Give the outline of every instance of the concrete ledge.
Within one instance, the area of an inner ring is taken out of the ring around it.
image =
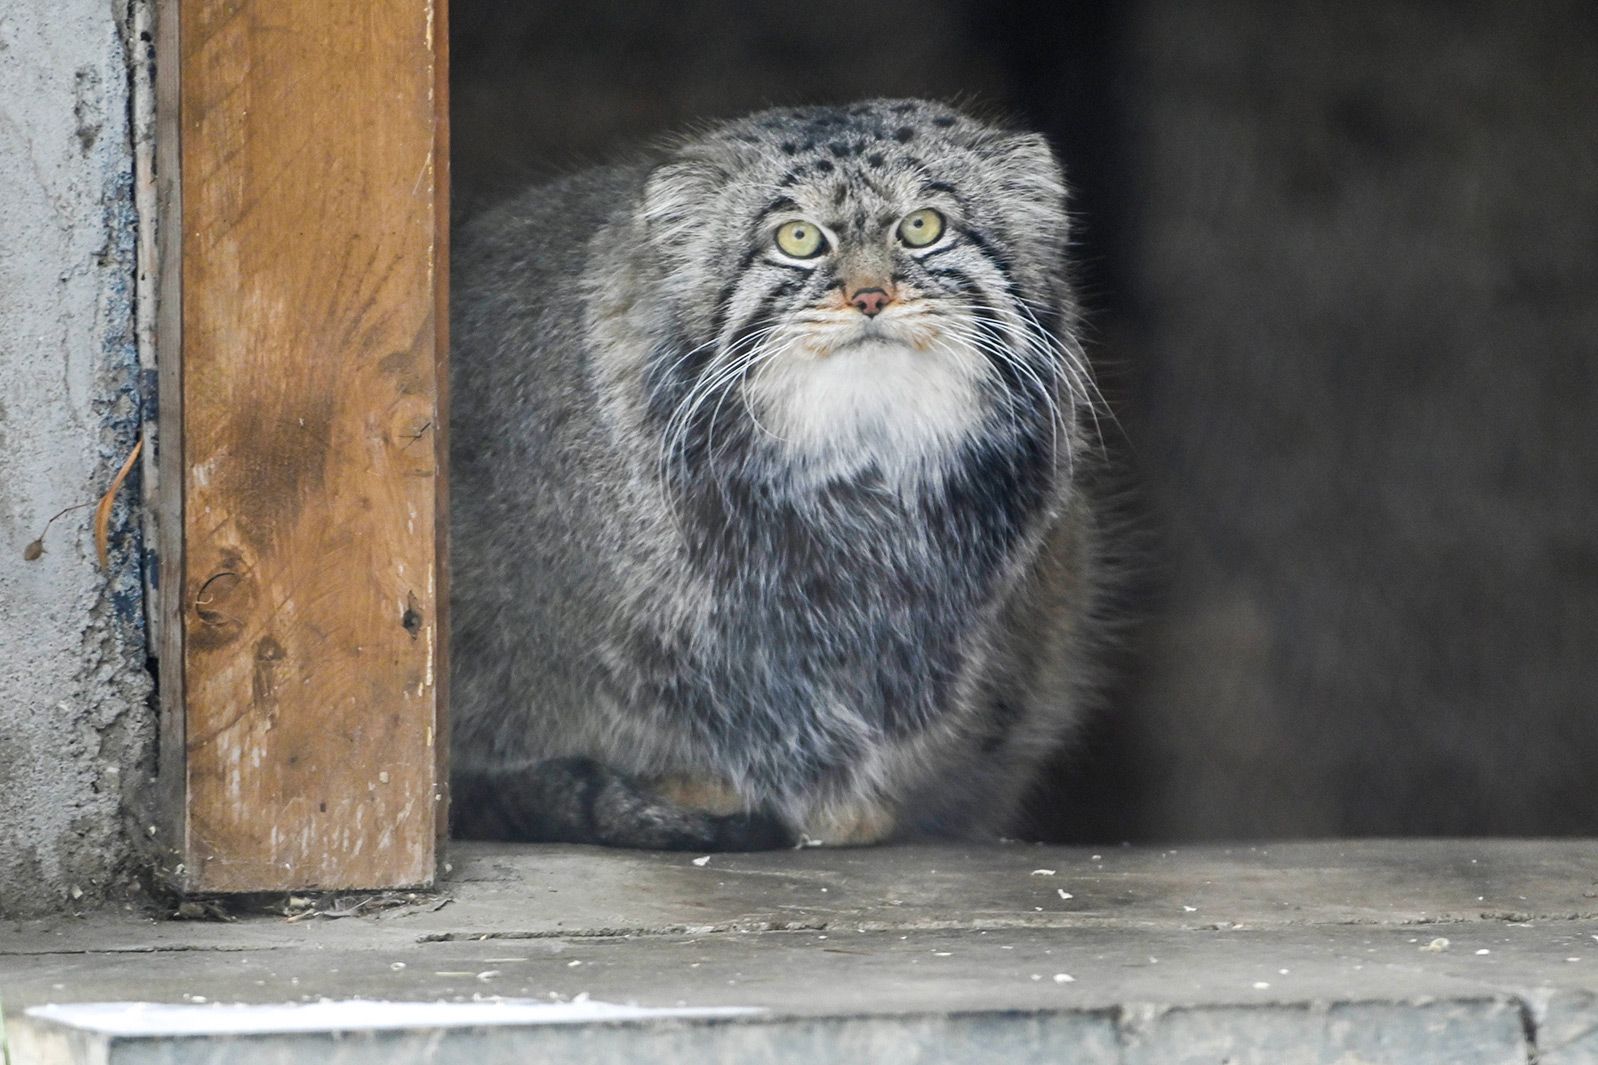
[[[641,1062],[874,1062],[961,1063],[1059,1060],[1090,1065],[1186,1065],[1190,1063],[1447,1062],[1457,1065],[1522,1065],[1536,1061],[1583,1061],[1566,1056],[1536,1058],[1525,1028],[1521,1004],[1501,999],[1472,1002],[1359,1003],[1190,1008],[1130,1007],[1113,1011],[996,1011],[956,1014],[716,1017],[712,1011],[660,1011],[656,1017],[481,1022],[464,1015],[452,1023],[414,1023],[371,1027],[339,1021],[320,1030],[195,1033],[187,1023],[130,1034],[112,1034],[78,1026],[71,1017],[29,1017],[15,1046],[17,1065],[297,1065],[302,1062],[373,1065],[407,1062],[469,1061],[477,1065],[541,1062],[577,1065]],[[391,1003],[393,1011],[411,1011],[417,1004]],[[480,1004],[485,1012],[516,1003]]]
[[[1084,850],[1025,846],[909,848],[694,857],[561,848],[463,847],[446,894],[346,918],[347,902],[227,923],[152,921],[112,915],[0,927],[0,986],[20,1065],[90,1062],[461,1061],[856,1061],[965,1062],[1048,1060],[1146,1065],[1190,1062],[1598,1065],[1598,847],[1589,841],[1382,841],[1233,848]],[[607,1002],[668,1011],[746,1008],[745,1016],[670,1013],[487,1025],[467,1012],[448,1025],[412,1012],[404,1028],[376,1031],[343,1022],[302,1031],[98,1033],[59,1012],[28,1015],[29,1006],[130,1000],[186,1004],[202,1018],[223,1003],[313,1002],[321,998],[478,1005],[503,1011],[507,1002]]]

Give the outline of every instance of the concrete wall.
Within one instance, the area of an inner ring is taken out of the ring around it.
[[[29,561],[23,554],[54,513],[98,497],[136,437],[140,417],[134,321],[134,222],[128,79],[122,25],[127,5],[106,0],[0,0],[0,915],[87,904],[119,889],[128,872],[132,833],[123,816],[148,784],[154,720],[146,671],[136,529],[119,508],[111,574],[97,567],[91,532],[93,507],[71,511],[50,527],[41,557]]]

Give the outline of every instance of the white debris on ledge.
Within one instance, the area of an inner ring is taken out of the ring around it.
[[[578,998],[567,1002],[508,999],[462,1002],[404,1002],[356,999],[268,1005],[176,1004],[118,1002],[36,1006],[25,1011],[32,1020],[118,1037],[148,1037],[182,1035],[249,1035],[300,1032],[330,1032],[578,1023],[676,1018],[722,1018],[764,1013],[763,1009],[748,1007],[643,1007]]]

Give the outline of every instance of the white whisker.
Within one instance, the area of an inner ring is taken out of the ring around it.
[[[994,324],[992,320],[973,315],[950,330],[969,346],[985,352],[1023,376],[1036,391],[1049,416],[1051,432],[1051,448],[1057,453],[1059,449],[1061,431],[1065,426],[1056,390],[1052,389],[1029,363],[1008,347],[969,324],[973,321]],[[1066,428],[1066,438],[1069,443],[1070,435]]]
[[[705,402],[725,385],[735,381],[749,366],[746,345],[758,349],[766,338],[780,328],[782,324],[768,321],[772,324],[763,324],[739,338],[734,344],[719,351],[680,401],[669,418],[663,432],[658,475],[669,480],[672,461],[686,462],[688,436],[694,419]],[[679,366],[687,355],[674,360],[673,367]],[[692,351],[701,350],[709,344],[701,344]],[[722,343],[719,339],[709,343]]]

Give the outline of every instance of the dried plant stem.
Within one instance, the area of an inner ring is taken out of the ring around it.
[[[96,547],[100,564],[103,569],[109,567],[109,527],[115,498],[142,451],[144,442],[142,435],[125,459],[110,485],[99,501],[96,510],[94,526]]]

